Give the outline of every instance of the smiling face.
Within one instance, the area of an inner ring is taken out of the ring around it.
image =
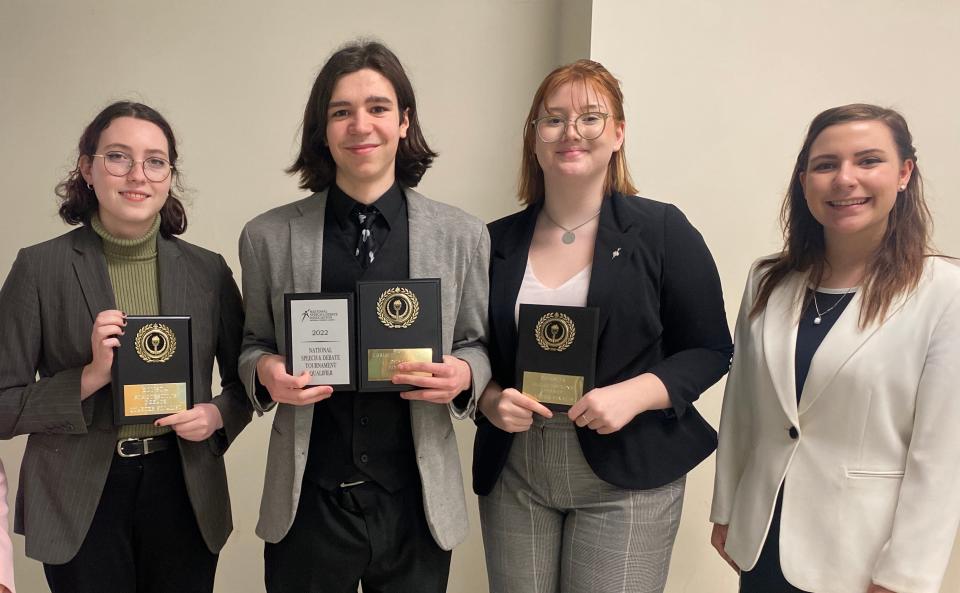
[[[866,120],[833,125],[824,129],[811,144],[807,168],[799,175],[807,205],[811,213],[824,228],[824,235],[828,242],[852,238],[865,238],[879,243],[886,231],[889,215],[897,200],[899,188],[907,184],[914,167],[913,160],[900,160],[891,130],[882,121]]]
[[[149,230],[168,197],[173,173],[158,183],[145,178],[142,161],[155,157],[170,160],[168,141],[160,127],[148,121],[131,117],[117,117],[101,132],[95,154],[122,153],[137,162],[125,176],[114,176],[107,171],[103,157],[82,156],[81,172],[86,183],[92,185],[98,201],[98,215],[105,229],[114,236],[121,238],[139,238]]]
[[[568,121],[565,131],[557,142],[544,142],[538,137],[535,143],[536,158],[548,183],[573,178],[584,180],[605,179],[612,155],[622,147],[624,136],[624,123],[614,118],[610,112],[609,102],[603,93],[597,91],[591,84],[567,82],[548,95],[538,114],[538,119],[548,115],[555,115]],[[597,113],[608,114],[603,131],[600,136],[592,140],[585,140],[577,133],[574,120],[585,113]]]
[[[400,112],[395,91],[391,83],[376,70],[363,69],[340,77],[335,86],[327,110],[326,142],[337,167],[336,184],[349,195],[355,197],[370,193],[382,194],[394,183],[396,156],[400,139],[405,138],[409,124],[407,114]]]

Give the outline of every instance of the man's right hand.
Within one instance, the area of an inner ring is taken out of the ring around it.
[[[299,376],[290,375],[286,371],[284,357],[277,355],[264,355],[257,362],[257,375],[260,382],[268,391],[271,398],[276,402],[299,406],[311,404],[321,401],[330,397],[333,392],[333,388],[329,386],[316,386],[306,387],[311,378],[309,372],[305,371]]]
[[[495,382],[491,381],[484,391],[478,403],[479,408],[483,415],[487,418],[496,426],[502,430],[513,433],[526,431],[531,427],[533,420],[532,416],[535,412],[546,418],[551,418],[553,413],[541,403],[513,388],[502,390]]]

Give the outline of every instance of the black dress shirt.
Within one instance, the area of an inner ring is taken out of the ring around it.
[[[372,479],[392,493],[418,479],[410,420],[409,402],[401,398],[398,392],[368,393],[337,391],[328,399],[315,405],[305,477],[330,490],[340,484]],[[409,233],[406,200],[399,186],[395,184],[373,204],[379,210],[372,231],[379,246],[375,260],[364,270],[355,254],[360,225],[354,210],[358,203],[333,184],[329,190],[324,222],[321,286],[324,292],[354,292],[358,280],[404,280],[409,278]]]

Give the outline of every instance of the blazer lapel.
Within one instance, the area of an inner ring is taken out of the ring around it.
[[[496,342],[492,347],[506,354],[505,359],[512,360],[515,356],[517,341],[517,329],[514,316],[515,306],[528,261],[528,255],[538,214],[542,206],[542,201],[528,207],[517,217],[492,248],[491,267],[490,323],[493,330],[491,334]]]
[[[76,253],[73,265],[92,320],[94,320],[101,311],[116,308],[114,296],[103,254],[101,241],[90,227],[85,226],[76,234],[73,247]]]
[[[442,252],[445,248],[438,239],[437,229],[433,225],[428,214],[423,209],[423,202],[426,198],[411,188],[403,187],[402,189],[407,202],[408,226],[408,250],[409,274],[411,279],[437,277],[437,254]]]
[[[806,380],[803,386],[799,407],[799,415],[803,414],[814,404],[847,361],[872,337],[882,325],[874,322],[862,330],[859,325],[859,316],[862,304],[862,293],[858,290],[851,301],[843,311],[814,354]],[[901,309],[908,299],[910,295],[900,295],[891,305],[886,318],[893,316]]]
[[[628,263],[637,245],[637,239],[631,231],[632,223],[622,212],[622,200],[630,199],[615,192],[602,201],[592,263],[592,268],[586,305],[599,308],[599,319],[598,336],[602,336],[605,327],[609,319],[610,304],[623,296],[619,289],[622,285],[619,279]]]
[[[162,315],[190,315],[188,308],[188,285],[194,281],[193,271],[182,269],[181,252],[177,242],[158,236],[157,243],[158,260],[157,264],[158,268],[159,310]]]
[[[299,206],[301,216],[289,219],[290,243],[290,259],[287,263],[293,286],[293,291],[298,293],[321,292],[323,240],[327,189],[315,194]],[[296,450],[308,449],[315,403],[310,405],[293,407],[294,439],[294,446]],[[305,469],[306,459],[302,456],[295,456],[295,471],[298,476],[302,476]]]
[[[765,359],[775,390],[786,415],[794,425],[798,425],[798,409],[796,397],[795,358],[798,320],[799,316],[800,292],[805,284],[805,276],[801,274],[793,274],[784,281],[771,294],[763,313],[763,350]]]
[[[323,235],[327,190],[314,194],[315,199],[311,200],[300,206],[302,216],[290,220],[291,261],[290,265],[295,292],[317,292],[321,291]]]

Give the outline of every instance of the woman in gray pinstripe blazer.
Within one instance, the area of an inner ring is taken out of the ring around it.
[[[80,140],[78,166],[58,188],[61,218],[81,227],[54,239],[21,250],[0,293],[0,438],[28,434],[16,507],[15,530],[26,536],[26,555],[42,561],[52,592],[211,592],[218,553],[233,528],[222,453],[250,419],[251,410],[236,371],[243,322],[240,294],[223,257],[175,237],[186,229],[185,209],[176,197],[176,143],[170,126],[158,112],[139,103],[119,102],[106,107],[88,126]],[[193,408],[148,424],[119,428],[113,424],[110,369],[128,314],[190,315],[192,324]],[[212,398],[210,381],[215,357],[222,380],[222,394]]]

